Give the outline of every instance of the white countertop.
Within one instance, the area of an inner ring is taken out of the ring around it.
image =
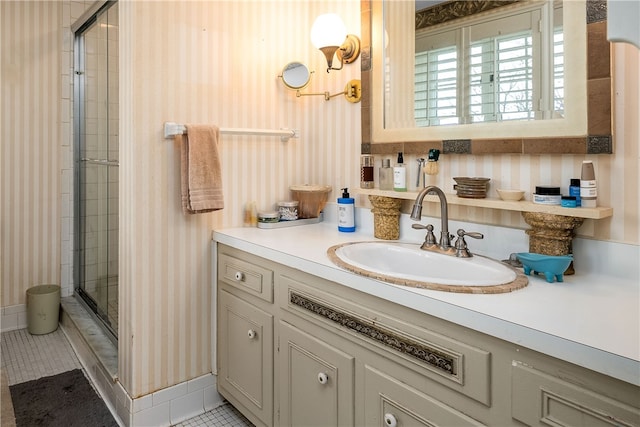
[[[513,292],[498,294],[466,294],[418,289],[389,284],[352,273],[334,265],[325,252],[333,245],[354,241],[375,240],[370,232],[340,233],[332,222],[323,223],[276,229],[233,228],[214,231],[214,240],[225,244],[416,310],[576,364],[636,385],[640,385],[640,289],[637,280],[593,274],[581,274],[579,269],[575,275],[564,276],[564,282],[547,283],[543,276],[529,276],[529,286]]]

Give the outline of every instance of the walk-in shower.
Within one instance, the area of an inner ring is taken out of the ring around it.
[[[74,175],[75,179],[74,202],[74,282],[75,294],[98,319],[113,338],[117,340],[118,322],[118,230],[119,226],[118,205],[119,158],[118,119],[118,2],[100,2],[73,26],[74,34]]]

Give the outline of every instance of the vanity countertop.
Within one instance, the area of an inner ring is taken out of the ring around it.
[[[355,241],[376,240],[367,232],[339,233],[333,223],[321,223],[280,229],[232,228],[215,231],[213,237],[216,241],[341,284],[349,287],[440,318],[593,370],[636,385],[640,385],[640,288],[636,280],[581,273],[564,277],[564,282],[547,283],[543,276],[529,276],[529,286],[513,292],[497,294],[463,294],[406,287],[385,283],[349,272],[335,265],[329,259],[326,252],[330,246]]]

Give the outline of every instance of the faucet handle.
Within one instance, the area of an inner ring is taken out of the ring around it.
[[[425,226],[420,224],[412,224],[412,228],[417,229],[426,229],[427,233],[425,237],[425,242],[423,243],[423,247],[428,246],[435,245],[436,243],[436,239],[432,229],[434,229],[433,225],[429,224]]]
[[[478,232],[466,232],[466,231],[462,229],[458,229],[457,232],[458,238],[464,240],[464,236],[473,237],[471,238],[479,239],[483,239],[483,234]]]
[[[457,232],[458,237],[455,243],[456,256],[466,258],[473,256],[467,249],[467,244],[463,236],[468,236],[477,239],[483,239],[483,234],[478,232],[467,232],[462,229],[458,229]]]

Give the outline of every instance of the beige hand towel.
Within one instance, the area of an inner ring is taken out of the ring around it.
[[[187,131],[186,135],[177,135],[176,138],[181,147],[181,172],[182,206],[185,214],[192,214],[209,212],[223,209],[224,205],[223,201],[222,176],[218,150],[219,130],[218,126],[202,125],[185,125]]]

